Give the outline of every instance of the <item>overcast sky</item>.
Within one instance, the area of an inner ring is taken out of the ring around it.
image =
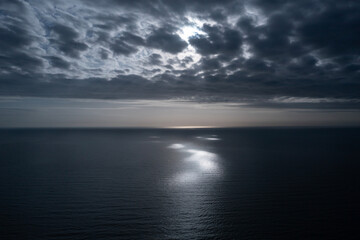
[[[131,126],[162,127],[192,125],[196,126],[345,125],[360,125],[360,2],[355,0],[272,0],[110,0],[0,0],[0,127],[65,127],[91,126],[122,127]]]

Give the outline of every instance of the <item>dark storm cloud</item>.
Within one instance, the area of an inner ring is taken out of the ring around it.
[[[26,54],[25,48],[30,46],[34,39],[34,37],[25,29],[21,26],[16,26],[17,23],[11,19],[7,23],[0,27],[0,69],[10,72],[32,72],[38,68],[40,68],[43,64],[41,59],[36,57],[30,56],[27,52]],[[15,5],[17,2],[11,3]]]
[[[129,32],[123,32],[121,38],[124,41],[128,42],[130,44],[137,45],[141,45],[139,46],[145,45],[145,40],[141,37],[137,35],[133,34]]]
[[[115,29],[122,26],[126,26],[129,30],[130,29],[134,28],[135,17],[131,15],[124,16],[122,15],[99,14],[99,15],[94,18],[99,22],[94,24],[94,28],[95,27],[105,30],[110,30]]]
[[[77,41],[77,39],[79,35],[73,28],[59,24],[57,24],[51,28],[58,35],[58,39],[50,39],[52,43],[56,44],[63,53],[69,56],[74,58],[78,58],[80,53],[80,52],[85,51],[88,47],[87,45],[81,42]]]
[[[153,48],[160,49],[166,52],[174,54],[178,53],[182,51],[187,47],[187,43],[183,40],[181,39],[179,35],[175,34],[172,30],[173,29],[163,28],[157,29],[152,32],[148,37],[146,40],[146,45]]]
[[[1,69],[10,72],[10,74],[14,72],[18,72],[31,73],[35,71],[40,69],[43,65],[43,61],[39,58],[33,57],[21,52],[17,52],[4,56],[5,55],[0,55],[0,65]],[[5,75],[1,77],[5,77],[9,74],[5,74]]]
[[[220,67],[221,66],[219,61],[217,59],[213,59],[203,58],[201,62],[201,65],[204,70],[218,70]]]
[[[149,64],[154,65],[161,65],[162,63],[161,57],[162,58],[160,54],[152,54],[151,56],[150,54],[149,60]]]
[[[68,69],[70,68],[70,64],[66,61],[63,59],[59,57],[54,56],[51,56],[47,57],[47,58],[52,66],[58,68],[64,69]]]
[[[104,8],[112,8],[117,7],[128,10],[132,11],[141,12],[152,15],[156,16],[158,18],[171,18],[175,14],[180,14],[182,15],[189,11],[204,13],[208,14],[210,12],[214,9],[221,7],[227,7],[228,10],[238,10],[242,8],[242,1],[232,0],[221,0],[223,1],[215,0],[173,0],[169,1],[161,0],[139,0],[135,1],[131,0],[111,0],[107,1],[89,0],[81,0],[87,4],[91,4],[94,6]]]
[[[108,59],[108,55],[109,55],[108,51],[104,50],[105,49],[100,49],[99,53],[102,60],[104,60]]]
[[[7,12],[8,11],[15,11],[19,13],[22,13],[26,11],[26,9],[23,2],[20,0],[2,0],[0,3],[0,9]]]
[[[130,45],[125,42],[121,39],[119,39],[110,44],[110,48],[113,52],[113,53],[117,55],[120,54],[127,56],[138,51],[138,49],[133,46]]]
[[[0,28],[0,49],[2,53],[10,52],[20,50],[18,49],[28,45],[32,42],[32,38],[26,30],[21,27],[14,25],[5,25],[1,27]]]
[[[223,54],[227,55],[236,54],[240,48],[242,41],[241,37],[238,31],[221,27],[217,26],[212,26],[205,24],[202,30],[208,35],[206,36],[202,35],[198,35],[191,38],[190,42],[197,50],[200,54],[204,55],[219,54]]]
[[[314,48],[319,49],[323,54],[333,56],[348,54],[360,54],[360,20],[359,7],[354,4],[343,5],[343,3],[338,3],[333,6],[331,6],[325,11],[320,14],[310,17],[304,20],[304,24],[299,28],[300,35],[305,44],[308,44]],[[334,6],[339,6],[338,8]]]
[[[247,101],[252,104],[278,106],[285,104],[298,104],[297,99],[306,101],[301,106],[316,104],[338,107],[347,106],[359,106],[360,84],[360,5],[359,1],[281,0],[272,1],[258,0],[241,0],[207,1],[203,0],[183,1],[142,0],[138,1],[123,0],[99,1],[60,1],[55,4],[48,1],[0,1],[0,95],[95,98],[149,98],[158,99],[179,98],[212,101]],[[191,27],[197,31],[184,33],[184,27]],[[271,99],[282,99],[278,102],[271,102]]]

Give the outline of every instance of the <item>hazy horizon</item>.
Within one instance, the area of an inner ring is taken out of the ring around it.
[[[233,127],[278,126],[360,126],[360,112],[355,109],[337,109],[329,108],[313,109],[312,105],[302,103],[294,104],[291,109],[278,103],[269,104],[262,106],[254,106],[250,104],[222,102],[216,103],[205,103],[190,101],[162,100],[106,100],[24,97],[0,97],[0,128],[20,128],[57,127],[149,127],[162,128],[188,126],[207,127]]]

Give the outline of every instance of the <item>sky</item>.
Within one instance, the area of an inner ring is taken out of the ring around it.
[[[347,126],[360,125],[360,2],[353,0],[220,0],[0,0],[0,128],[17,127],[169,127],[188,126],[211,127],[277,126]]]

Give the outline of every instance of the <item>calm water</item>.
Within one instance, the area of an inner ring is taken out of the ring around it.
[[[360,239],[360,129],[270,129],[136,130],[0,130],[0,239]]]

